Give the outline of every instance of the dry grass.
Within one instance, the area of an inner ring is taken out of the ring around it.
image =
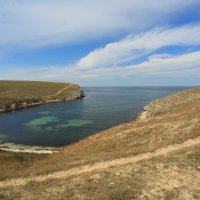
[[[101,170],[84,173],[78,176],[72,176],[67,178],[54,179],[50,179],[44,182],[32,182],[24,186],[18,186],[14,188],[4,188],[0,193],[1,199],[47,199],[51,200],[56,199],[104,199],[106,200],[121,199],[200,199],[199,181],[200,179],[200,146],[194,146],[189,148],[169,154],[170,155],[156,157],[148,160],[133,164],[120,165]],[[171,145],[181,143],[189,139],[194,139],[200,135],[200,97],[194,96],[194,90],[187,91],[187,101],[171,104],[164,112],[161,110],[150,117],[146,119],[133,122],[115,127],[108,130],[87,138],[81,141],[66,147],[63,151],[53,155],[43,157],[39,159],[29,160],[27,166],[23,166],[18,160],[13,168],[9,164],[2,166],[8,168],[8,173],[4,168],[4,175],[1,174],[1,179],[7,177],[24,177],[32,175],[45,174],[55,171],[67,169],[89,163],[91,164],[117,158],[133,156],[147,152],[153,152],[157,149]],[[200,89],[195,89],[195,94],[200,95]],[[2,155],[0,162],[4,163],[4,158]],[[179,101],[180,95],[175,102]],[[179,94],[183,94],[185,99],[185,92]]]
[[[24,174],[24,170],[25,168],[29,168],[32,164],[34,162],[37,160],[40,160],[47,156],[43,155],[35,154],[19,153],[18,153],[2,151],[0,149],[0,175],[1,179],[11,178],[17,175],[20,176]]]
[[[70,85],[69,83],[47,82],[31,81],[0,81],[0,108],[9,108],[13,103],[17,106],[23,105],[21,104],[25,102],[28,103],[35,103],[43,101],[51,100],[56,99],[61,99],[70,97],[74,95],[78,92],[80,92],[80,88],[78,85],[72,84],[67,91],[63,91],[62,93],[58,95],[54,95],[55,94],[59,91],[66,87]],[[48,97],[49,95],[53,95],[52,96]]]
[[[131,156],[155,150],[172,144],[181,143],[186,140],[194,138],[200,135],[200,105],[199,107],[200,100],[196,98],[196,100],[174,107],[165,113],[143,120],[121,125],[95,135],[70,146],[65,148],[63,152],[53,156],[35,165],[45,165],[45,162],[54,166],[52,169],[46,169],[48,172],[56,170],[60,170],[64,168],[68,168],[82,164],[91,163],[104,160],[108,160],[123,157]],[[44,168],[40,167],[39,173],[45,172]]]
[[[47,199],[51,200],[58,199],[83,199],[87,200],[91,199],[100,200],[119,200],[124,199],[128,200],[135,199],[159,199],[172,200],[195,199],[199,199],[200,195],[200,190],[199,186],[200,182],[200,171],[199,167],[200,163],[200,146],[194,146],[183,150],[175,152],[166,156],[161,156],[134,164],[128,164],[120,166],[117,166],[76,176],[72,176],[64,179],[49,179],[48,181],[40,182],[31,182],[24,186],[17,186],[14,188],[5,188],[0,191],[0,197],[7,200],[16,199],[16,200],[21,199],[23,200],[28,199]]]

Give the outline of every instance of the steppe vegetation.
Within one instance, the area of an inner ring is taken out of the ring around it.
[[[177,199],[200,199],[200,93],[200,89],[198,88],[176,93],[151,103],[145,108],[146,116],[135,121],[117,126],[89,137],[74,144],[67,146],[60,152],[50,155],[40,155],[20,154],[1,152],[0,161],[1,165],[0,176],[0,199],[4,199],[8,200],[15,199],[47,199],[51,200],[56,199],[103,199],[107,200],[134,199],[162,199],[166,200]]]
[[[78,85],[69,83],[51,82],[29,81],[0,81],[0,112],[4,112],[36,105],[48,102],[59,101],[71,99],[81,98],[83,94],[81,89]]]

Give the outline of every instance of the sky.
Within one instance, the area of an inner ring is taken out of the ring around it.
[[[0,80],[33,80],[48,81],[73,82],[83,86],[200,86],[200,0],[100,0],[47,0],[43,1],[39,0],[0,0]]]

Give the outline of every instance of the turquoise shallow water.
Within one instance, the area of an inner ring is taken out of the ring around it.
[[[22,144],[32,145],[61,146],[66,145],[79,140],[85,137],[119,124],[133,120],[136,116],[137,112],[141,111],[146,104],[154,99],[159,98],[180,90],[186,89],[188,87],[106,87],[102,88],[83,88],[86,95],[86,97],[82,100],[70,102],[65,102],[42,105],[40,106],[5,114],[0,114],[0,139],[1,143],[8,142],[12,142]]]

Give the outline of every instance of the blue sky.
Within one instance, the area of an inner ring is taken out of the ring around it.
[[[84,86],[111,86],[178,85],[200,85],[200,0],[175,0],[171,1],[163,0],[104,0],[100,1],[94,0],[59,0],[55,1],[51,0],[42,1],[36,0],[0,0],[0,79],[8,80],[34,80],[74,82]]]

